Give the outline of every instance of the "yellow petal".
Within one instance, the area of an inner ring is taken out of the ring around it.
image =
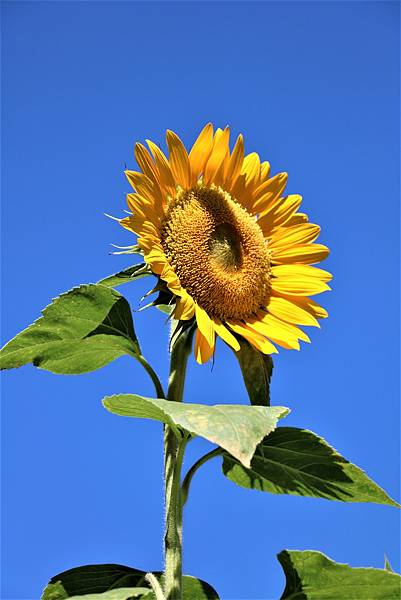
[[[149,200],[155,208],[156,208],[160,199],[160,190],[158,190],[152,180],[148,178],[145,174],[133,171],[126,170],[125,173],[129,182],[136,191],[142,196]]]
[[[263,182],[268,179],[270,172],[270,163],[267,161],[265,161],[261,163],[261,171],[260,169],[261,182]]]
[[[150,140],[146,140],[152,153],[153,154],[158,171],[161,183],[166,191],[170,196],[174,195],[176,190],[176,185],[172,171],[169,163],[166,157],[159,147]]]
[[[164,268],[167,263],[166,257],[163,251],[157,248],[153,248],[149,253],[145,254],[145,261],[150,265],[153,272],[157,274],[161,274]]]
[[[213,148],[205,167],[204,176],[204,182],[206,186],[213,182],[213,179],[220,166],[229,154],[229,141],[230,131],[227,126],[224,131],[217,129],[214,137]]]
[[[140,216],[158,225],[160,222],[160,218],[162,214],[154,208],[153,204],[147,199],[135,193],[130,193],[132,194],[127,194],[127,202],[128,206],[132,213]]]
[[[238,341],[222,323],[217,319],[213,319],[213,325],[214,329],[218,336],[224,340],[228,345],[236,351],[240,350],[240,345]]]
[[[318,294],[331,289],[326,283],[316,278],[298,277],[275,278],[275,277],[271,279],[271,287],[273,291],[296,296],[305,296]]]
[[[241,171],[242,174],[245,174],[245,180],[247,186],[251,185],[256,188],[260,182],[260,160],[259,155],[255,152],[249,154],[244,158],[243,165]]]
[[[184,189],[188,189],[190,186],[190,166],[188,154],[180,138],[172,131],[168,130],[166,136],[169,153],[169,161],[176,183]]]
[[[256,331],[266,337],[281,345],[284,343],[287,348],[299,350],[300,348],[297,337],[294,333],[283,327],[281,327],[279,323],[276,323],[272,320],[264,319],[247,319],[246,321],[249,326]],[[272,317],[272,315],[266,315],[266,317]]]
[[[326,246],[319,244],[301,244],[293,246],[276,248],[275,247],[272,253],[272,262],[281,264],[296,263],[302,263],[311,264],[319,262],[325,259],[329,254],[329,250]]]
[[[267,306],[267,309],[270,313],[286,322],[295,324],[320,327],[319,323],[314,316],[307,311],[303,309],[297,304],[279,296],[270,296]]]
[[[290,227],[283,227],[273,234],[269,244],[270,249],[274,250],[277,249],[281,249],[309,243],[313,242],[318,236],[320,232],[320,227],[317,225],[309,223],[297,225]]]
[[[214,332],[213,323],[206,311],[196,304],[195,309],[196,318],[198,327],[202,333],[211,346],[214,342],[214,336],[215,338]]]
[[[119,220],[120,225],[125,228],[135,233],[135,232],[132,228],[132,226],[131,217],[129,216]]]
[[[227,323],[232,330],[237,333],[243,337],[255,348],[263,353],[268,354],[277,353],[277,350],[272,343],[268,340],[262,335],[251,328],[247,325],[235,320],[229,320]]]
[[[156,166],[146,148],[142,144],[138,143],[135,146],[134,152],[136,160],[139,166],[145,175],[155,183],[158,184],[158,174]]]
[[[327,271],[313,266],[308,265],[294,264],[288,265],[278,265],[272,267],[272,274],[276,277],[315,277],[325,282],[332,280],[332,274]]]
[[[213,333],[213,343],[209,345],[209,342],[205,336],[202,333],[198,327],[195,334],[194,353],[196,361],[200,364],[207,362],[213,354],[214,350],[214,330]]]
[[[288,227],[294,225],[303,223],[308,222],[308,216],[304,213],[296,213],[287,221],[286,226]]]
[[[184,293],[182,288],[181,283],[177,275],[172,268],[170,264],[167,261],[160,276],[167,284],[167,286],[172,293],[181,297]]]
[[[279,199],[266,214],[257,221],[264,234],[268,237],[272,229],[284,225],[298,209],[302,201],[302,197],[299,195],[290,195],[285,198]]]
[[[327,311],[317,303],[310,298],[306,297],[293,296],[289,295],[285,295],[284,298],[289,301],[298,306],[312,315],[317,318],[326,318],[328,315]]]
[[[225,178],[225,186],[228,191],[230,191],[241,171],[242,166],[244,158],[244,147],[243,136],[240,134],[237,139],[232,153],[228,162],[227,171]]]
[[[269,324],[285,332],[289,335],[306,342],[310,344],[310,339],[308,335],[301,329],[295,325],[284,321],[269,313],[265,313],[261,318],[262,321]]]
[[[195,307],[194,302],[191,297],[187,293],[178,300],[174,314],[174,318],[178,320],[187,320],[191,319],[194,315],[195,311]]]
[[[288,177],[287,173],[283,172],[278,174],[264,182],[260,184],[253,194],[253,200],[251,208],[252,214],[258,213],[262,216],[268,210],[270,203],[281,196],[285,188]]]
[[[211,153],[213,145],[213,127],[211,123],[208,123],[202,130],[194,144],[189,154],[189,158],[191,170],[191,186],[195,185],[196,182],[201,174],[203,173],[205,165]]]

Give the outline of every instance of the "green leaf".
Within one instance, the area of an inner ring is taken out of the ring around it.
[[[149,590],[149,588],[140,588],[137,587],[133,588],[121,588],[109,591],[102,593],[88,594],[70,597],[70,600],[131,600],[137,598],[143,600],[155,600],[155,597],[152,591]]]
[[[54,576],[43,592],[41,600],[62,600],[79,598],[83,597],[87,600],[125,600],[131,596],[123,596],[129,591],[132,597],[132,588],[145,589],[143,600],[153,600],[154,596],[149,583],[145,578],[147,572],[116,564],[102,564],[100,565],[89,565],[71,569]],[[218,600],[217,593],[209,584],[191,576],[183,576],[183,592],[184,600]],[[161,581],[163,576],[160,571],[153,574]],[[122,587],[122,596],[114,596],[110,594],[119,592]]]
[[[243,465],[250,466],[250,461],[257,445],[267,434],[274,430],[278,419],[285,416],[288,412],[288,408],[232,405],[218,405],[210,406],[198,404],[190,404],[142,397],[136,395],[125,394],[106,397],[103,401],[104,406],[111,412],[124,416],[154,419],[167,424],[177,431],[178,426],[194,434],[201,436],[225,449]]]
[[[118,292],[101,285],[90,284],[74,288],[58,297],[42,311],[42,316],[5,345],[0,354],[0,369],[9,369],[32,363],[36,366],[54,373],[65,374],[77,374],[96,370],[122,355],[127,354],[136,357],[141,353],[135,333],[129,304]]]
[[[255,405],[266,406],[270,405],[270,384],[273,367],[273,361],[271,356],[260,352],[257,350],[243,338],[237,338],[240,345],[240,350],[235,353],[240,365],[244,381],[249,397],[251,404]]]
[[[323,498],[348,502],[370,502],[395,506],[400,506],[393,500],[360,469],[345,459],[323,440],[311,431],[289,427],[279,427],[262,441],[257,448],[252,460],[250,468],[246,468],[225,452],[223,463],[223,473],[232,481],[240,486],[277,494],[288,494]]]
[[[97,282],[107,287],[116,287],[122,284],[130,282],[141,278],[147,276],[152,275],[152,272],[147,264],[145,262],[129,267],[115,274],[109,276]]]
[[[336,563],[320,552],[314,551],[300,551],[284,550],[277,556],[283,568],[286,578],[286,586],[280,600],[400,600],[401,578],[398,574],[390,573],[384,570],[371,568],[352,568],[346,564]]]

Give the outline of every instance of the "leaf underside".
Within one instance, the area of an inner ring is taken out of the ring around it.
[[[183,403],[147,398],[135,395],[124,394],[106,397],[103,401],[104,405],[109,411],[122,416],[153,419],[167,424],[175,429],[182,428],[193,434],[201,436],[225,449],[243,465],[250,466],[250,461],[257,445],[264,437],[273,431],[279,418],[283,417],[288,413],[288,409],[281,407],[244,406],[240,405],[209,405]]]
[[[91,565],[79,567],[68,570],[53,577],[44,591],[41,600],[62,600],[80,598],[87,600],[126,600],[132,597],[139,597],[143,600],[154,600],[154,595],[151,590],[149,582],[145,578],[146,572],[117,564],[102,564],[100,565]],[[218,595],[210,585],[203,581],[190,576],[183,576],[183,600],[218,600]],[[163,576],[161,572],[153,572],[160,582]],[[135,588],[143,591],[136,592],[140,596],[131,596]]]
[[[320,437],[310,431],[291,427],[279,427],[264,439],[258,446],[252,459],[250,468],[246,468],[225,452],[222,468],[226,478],[243,487],[278,494],[287,494],[323,498],[348,502],[370,502],[395,506],[400,506],[393,500],[360,469],[348,461],[339,454]]]
[[[278,556],[286,577],[286,586],[280,600],[399,600],[401,591],[401,577],[397,574],[389,572],[383,569],[365,568],[352,568],[346,564],[336,563],[322,553],[315,551],[302,551],[284,550]]]
[[[117,291],[98,284],[80,285],[61,295],[42,311],[42,316],[5,345],[0,354],[0,369],[15,368],[30,363],[40,368],[59,374],[79,374],[95,370],[102,367],[120,356],[127,354],[137,357],[140,353],[139,345],[135,334],[131,312],[128,302]]]

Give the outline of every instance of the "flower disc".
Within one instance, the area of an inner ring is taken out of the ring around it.
[[[180,192],[176,198],[170,202],[161,231],[161,241],[166,257],[179,278],[182,285],[195,301],[202,308],[212,317],[216,317],[223,321],[230,319],[243,319],[254,314],[264,305],[269,289],[270,260],[266,242],[260,229],[253,218],[226,192],[216,187],[207,188],[199,184],[190,190]]]

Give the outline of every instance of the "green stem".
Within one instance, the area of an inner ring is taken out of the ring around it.
[[[151,366],[143,356],[141,355],[136,357],[137,359],[145,369],[150,377],[154,385],[156,393],[158,398],[165,399],[165,394],[163,388],[159,379],[157,375]]]
[[[164,539],[165,547],[164,593],[166,600],[182,600],[182,512],[181,489],[181,471],[185,448],[188,440],[188,435],[178,440],[172,428],[166,425],[164,431],[164,458],[165,480],[165,535]],[[193,332],[192,328],[182,334],[173,345],[171,355],[169,384],[167,396],[168,401],[182,402],[187,362],[191,347]]]
[[[183,481],[181,488],[182,496],[182,506],[184,506],[187,500],[190,486],[193,477],[198,469],[205,463],[209,460],[215,457],[220,455],[224,452],[222,448],[218,447],[206,454],[196,461],[193,465],[188,471]]]

